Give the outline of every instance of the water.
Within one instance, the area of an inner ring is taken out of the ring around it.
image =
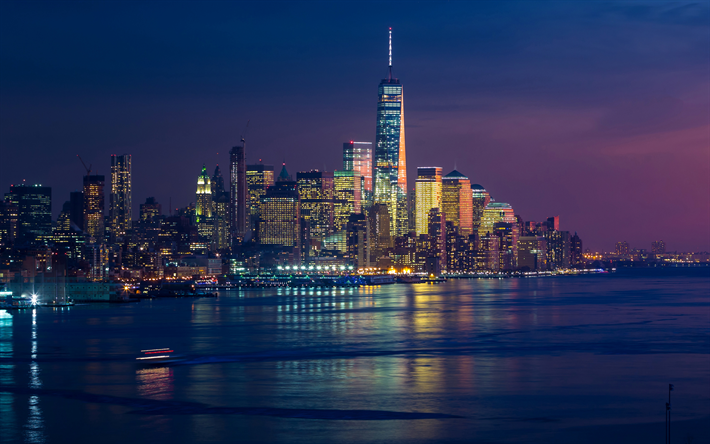
[[[528,279],[454,280],[438,285],[421,284],[327,290],[277,289],[222,293],[219,298],[145,301],[135,304],[89,304],[66,309],[41,308],[0,318],[0,442],[55,443],[63,442],[142,443],[165,442],[408,442],[464,442],[497,443],[524,442],[662,442],[667,384],[673,382],[673,442],[683,442],[691,433],[696,443],[710,440],[710,269],[621,270],[616,274]],[[139,368],[134,361],[140,349],[170,347],[187,356],[183,364],[158,368]]]

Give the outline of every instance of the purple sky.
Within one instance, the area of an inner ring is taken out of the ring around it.
[[[52,186],[55,216],[72,190],[80,189],[83,170],[76,153],[108,177],[111,154],[133,154],[134,207],[153,195],[167,208],[170,197],[174,208],[194,201],[196,179],[204,162],[212,172],[218,162],[226,172],[229,148],[237,142],[247,120],[251,121],[247,136],[248,161],[287,165],[289,171],[341,168],[342,143],[349,140],[374,141],[377,85],[387,72],[387,27],[394,28],[394,73],[404,84],[408,174],[412,188],[417,166],[433,165],[457,169],[485,187],[497,201],[508,202],[527,221],[560,215],[562,229],[579,232],[587,248],[611,250],[617,240],[627,240],[633,248],[650,248],[651,240],[664,239],[669,250],[710,250],[710,7],[709,3],[607,2],[288,3],[116,2],[47,3],[2,1],[0,13],[0,191],[24,179]]]

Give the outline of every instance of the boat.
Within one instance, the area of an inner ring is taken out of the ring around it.
[[[11,310],[30,309],[36,306],[37,300],[36,296],[34,294],[31,298],[20,296],[13,296],[13,292],[5,290],[3,286],[0,290],[0,309]]]
[[[141,365],[152,366],[167,365],[185,360],[184,356],[178,354],[174,354],[174,350],[167,348],[162,348],[158,349],[141,350],[142,355],[136,358],[136,362]]]
[[[46,302],[41,303],[37,304],[40,306],[47,307],[70,307],[75,305],[75,302],[71,299],[64,300],[66,301],[53,300]]]

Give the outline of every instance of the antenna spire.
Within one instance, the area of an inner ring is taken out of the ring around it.
[[[389,78],[391,81],[392,77],[392,29],[390,26],[389,31]]]

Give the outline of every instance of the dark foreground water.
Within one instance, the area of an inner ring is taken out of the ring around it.
[[[40,443],[273,442],[332,443],[380,442],[573,443],[662,443],[667,383],[673,383],[673,442],[710,443],[710,269],[676,270],[623,270],[611,275],[499,280],[455,280],[439,285],[416,284],[340,290],[262,290],[224,293],[215,299],[172,299],[124,305],[92,304],[61,310],[42,308],[10,316],[0,312],[0,442]],[[141,349],[171,347],[188,357],[181,365],[148,369],[137,366],[134,358]]]

